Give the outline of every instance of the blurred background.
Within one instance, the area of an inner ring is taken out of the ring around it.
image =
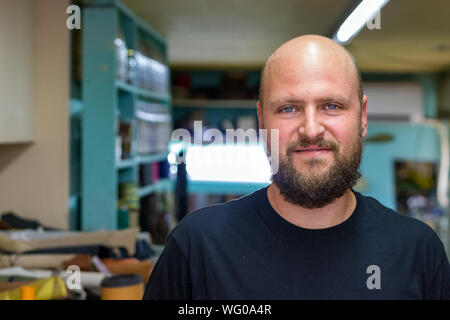
[[[348,0],[286,0],[282,1],[264,0],[102,0],[80,1],[58,0],[0,0],[0,194],[0,209],[4,229],[30,227],[30,221],[49,228],[74,231],[120,230],[135,227],[150,234],[151,243],[163,245],[168,233],[182,217],[200,207],[226,201],[252,192],[270,183],[270,170],[260,143],[255,142],[225,146],[172,142],[171,135],[174,129],[183,128],[194,134],[194,121],[202,121],[203,130],[214,128],[224,133],[227,128],[257,129],[256,107],[261,67],[270,54],[285,41],[302,34],[321,34],[341,42],[354,56],[362,73],[365,93],[368,97],[368,132],[361,169],[362,177],[355,189],[402,213],[425,221],[448,243],[448,209],[450,86],[450,8],[447,0],[402,0],[380,1],[381,15],[369,18],[370,28],[365,23],[345,40],[337,37],[338,30],[362,1]],[[70,5],[78,6],[80,15],[77,21],[77,10],[68,10]]]

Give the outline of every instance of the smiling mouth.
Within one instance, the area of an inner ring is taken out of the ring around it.
[[[331,151],[331,149],[327,148],[309,147],[311,148],[306,148],[296,149],[295,152],[312,152],[327,151]]]
[[[301,148],[294,150],[294,153],[301,158],[308,158],[306,159],[313,158],[321,158],[326,156],[332,152],[332,149],[328,148],[310,147],[306,148]]]
[[[299,149],[295,150],[297,152],[313,151],[331,151],[331,149],[321,148],[307,148],[303,149]]]

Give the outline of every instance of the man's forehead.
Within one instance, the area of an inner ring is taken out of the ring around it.
[[[347,87],[357,85],[355,73],[348,69],[352,68],[344,63],[334,62],[330,60],[323,60],[319,59],[311,60],[306,60],[299,57],[291,57],[288,59],[283,59],[280,61],[274,61],[274,63],[268,66],[265,77],[266,89],[271,91],[277,89],[284,91],[297,90],[300,88],[307,88],[313,85],[317,88],[327,89],[330,85],[338,90],[343,86]]]
[[[346,72],[352,75],[354,74],[352,69],[354,69],[352,58],[347,52],[339,50],[329,50],[328,45],[326,48],[321,47],[314,43],[307,43],[309,44],[302,45],[290,46],[285,48],[281,48],[273,55],[269,59],[266,66],[266,70],[268,74],[272,73],[281,72],[285,73],[297,71],[304,72],[309,72],[325,70],[331,73],[341,73]]]
[[[330,83],[336,80],[342,84],[359,87],[359,73],[355,62],[350,54],[342,47],[331,40],[320,36],[303,36],[287,42],[278,48],[267,61],[263,70],[261,82],[261,94],[267,93],[267,90],[272,91],[274,83],[277,87],[284,85],[293,84],[308,83],[321,81]]]
[[[309,59],[312,59],[316,56],[323,54],[329,54],[333,55],[340,54],[343,59],[348,58],[350,55],[346,49],[332,40],[328,38],[322,36],[312,35],[305,35],[290,40],[281,45],[272,55],[269,60],[291,55],[302,55],[309,56]]]

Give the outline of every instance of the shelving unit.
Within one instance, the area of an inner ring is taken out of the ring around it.
[[[257,100],[242,100],[220,99],[214,99],[216,100],[208,99],[174,99],[173,104],[174,107],[187,108],[226,108],[249,109],[256,109]]]
[[[135,160],[133,159],[123,159],[125,160],[120,160],[120,161],[116,163],[116,169],[120,170],[121,169],[133,168],[137,164]]]
[[[138,193],[138,197],[143,197],[153,193],[155,193],[167,191],[173,191],[174,185],[172,180],[168,179],[162,179],[148,186],[139,188]]]
[[[188,191],[193,194],[203,194],[226,195],[246,195],[251,193],[261,188],[266,187],[270,183],[260,183],[256,182],[252,183],[248,182],[237,182],[203,181],[194,181],[190,180],[188,184]]]
[[[169,153],[168,152],[164,152],[158,154],[142,156],[137,156],[136,159],[137,163],[141,164],[145,164],[162,161],[166,159]]]
[[[70,184],[69,207],[69,226],[71,230],[77,230],[79,226],[79,219],[81,192],[81,161],[80,157],[81,139],[81,118],[83,109],[83,105],[81,100],[71,97],[69,107],[70,105]]]
[[[229,77],[229,70],[175,70],[173,74],[174,88],[175,96],[172,103],[174,110],[174,119],[182,124],[190,123],[194,120],[202,120],[204,126],[225,130],[224,119],[235,128],[240,127],[239,119],[246,119],[253,118],[255,125],[253,129],[257,130],[257,117],[255,92],[259,82],[259,71],[249,70],[245,71],[241,70],[241,73],[245,73],[245,80],[232,86],[234,89],[230,91],[226,88]],[[209,181],[195,180],[188,176],[187,190],[190,195],[206,195],[227,196],[248,194],[267,185],[267,183],[249,182]],[[196,115],[195,119],[190,118],[192,114]]]
[[[83,71],[82,90],[82,143],[81,152],[83,165],[81,171],[81,229],[86,231],[104,229],[114,230],[118,228],[118,183],[133,183],[139,187],[139,166],[167,160],[168,150],[161,150],[152,154],[140,155],[134,148],[126,158],[117,159],[116,150],[116,138],[120,121],[130,123],[132,144],[136,145],[138,131],[136,113],[138,100],[161,105],[166,109],[168,114],[172,115],[171,99],[169,87],[165,91],[141,87],[136,77],[126,81],[120,80],[117,76],[119,65],[115,44],[120,29],[127,50],[139,51],[140,43],[145,42],[162,52],[166,67],[167,48],[166,41],[162,36],[141,20],[118,0],[96,0],[83,8],[82,67]],[[169,179],[160,179],[153,184],[138,188],[137,196],[141,198],[153,193],[174,190],[174,181]]]
[[[170,103],[171,99],[170,95],[166,94],[163,94],[150,91],[133,86],[120,80],[116,80],[116,85],[118,89],[144,98],[156,101],[163,103]]]

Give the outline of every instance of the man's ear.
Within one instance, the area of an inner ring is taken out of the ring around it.
[[[257,103],[257,114],[259,126],[259,129],[263,129],[264,128],[263,115],[262,104],[260,100],[258,100]]]
[[[361,120],[360,118],[361,123],[362,133],[362,137],[365,138],[367,134],[367,100],[368,100],[366,95],[364,95],[363,99],[363,103],[361,109]]]

